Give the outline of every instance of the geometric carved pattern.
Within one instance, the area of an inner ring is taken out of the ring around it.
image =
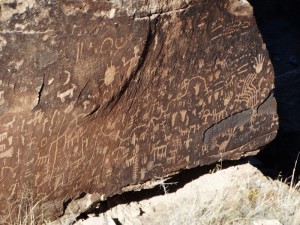
[[[19,5],[1,4],[3,11],[0,28],[0,166],[0,219],[7,222],[18,203],[21,193],[26,189],[35,200],[55,201],[48,211],[55,215],[55,207],[62,207],[62,201],[81,192],[97,192],[107,195],[117,193],[125,186],[145,181],[155,176],[163,176],[179,169],[204,165],[223,159],[238,159],[243,155],[252,154],[274,138],[278,126],[275,101],[271,91],[274,87],[272,66],[256,25],[251,6],[245,1],[231,0],[209,1],[148,1],[124,1],[123,5],[118,1],[82,1],[64,0],[29,3],[26,9]]]

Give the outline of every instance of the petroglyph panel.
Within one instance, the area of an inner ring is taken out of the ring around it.
[[[62,213],[63,201],[75,196],[80,192],[97,192],[106,196],[119,192],[125,186],[142,182],[155,177],[161,177],[180,169],[209,164],[221,160],[237,159],[245,155],[254,154],[275,137],[278,126],[275,101],[272,93],[273,85],[273,70],[264,44],[257,29],[252,8],[246,1],[231,0],[209,1],[200,0],[144,1],[127,1],[123,5],[116,1],[64,1],[51,1],[33,2],[25,11],[20,4],[3,14],[0,9],[0,101],[0,221],[4,223],[10,221],[25,191],[35,201],[43,200],[47,206],[47,212],[52,219]],[[9,4],[2,3],[7,8]]]

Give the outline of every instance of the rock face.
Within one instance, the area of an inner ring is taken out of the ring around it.
[[[276,103],[272,95],[273,83],[273,70],[252,14],[252,7],[245,1],[231,0],[209,1],[201,0],[141,1],[36,1],[32,0],[16,1],[0,1],[0,76],[0,160],[1,166],[0,221],[8,222],[24,194],[34,201],[43,200],[49,214],[56,216],[62,213],[63,201],[81,192],[97,192],[104,197],[118,192],[125,186],[142,182],[154,177],[161,177],[183,168],[209,164],[218,160],[237,159],[245,155],[254,154],[275,137],[277,128]]]

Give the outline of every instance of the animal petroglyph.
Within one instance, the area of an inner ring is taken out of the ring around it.
[[[205,1],[189,1],[188,8],[185,0],[165,1],[163,5],[153,9],[140,0],[135,3],[139,5],[132,13],[126,8],[129,3],[115,4],[110,1],[88,1],[83,3],[78,1],[57,1],[42,8],[41,4],[35,4],[36,10],[30,10],[1,24],[0,57],[2,61],[0,88],[0,180],[0,221],[8,220],[5,212],[11,212],[12,218],[17,218],[13,209],[18,209],[18,202],[22,186],[29,187],[34,201],[42,198],[49,207],[49,214],[56,218],[63,212],[63,202],[83,192],[95,192],[110,196],[120,192],[123,187],[144,182],[156,176],[161,177],[181,169],[205,165],[220,159],[229,160],[240,158],[244,153],[255,154],[257,150],[274,138],[278,124],[275,105],[271,101],[264,102],[273,87],[273,71],[254,19],[250,13],[252,8],[243,1],[233,0]],[[6,33],[12,27],[36,29],[33,31]],[[36,97],[39,90],[38,103],[34,109],[27,107]],[[102,10],[110,14],[101,15]]]
[[[74,92],[74,90],[78,89],[76,88],[78,87],[74,84],[72,84],[72,88],[71,88],[66,91],[61,93],[59,90],[57,93],[57,97],[60,98],[61,102],[65,102],[65,99],[68,95],[70,99],[71,97],[72,99]]]

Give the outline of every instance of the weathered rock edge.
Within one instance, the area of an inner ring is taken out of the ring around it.
[[[264,44],[255,23],[252,7],[245,1],[231,0],[209,1],[204,0],[186,1],[101,1],[36,1],[32,0],[16,1],[1,1],[0,28],[0,160],[1,167],[0,180],[0,222],[10,223],[16,209],[31,201],[44,200],[48,215],[54,218],[62,213],[63,201],[81,192],[92,193],[96,192],[105,197],[119,192],[125,186],[140,183],[155,177],[162,177],[180,169],[209,164],[218,160],[237,159],[245,155],[254,154],[275,137],[278,126],[275,101],[272,93],[273,85],[273,70]]]
[[[216,173],[203,175],[186,184],[175,192],[149,198],[139,201],[132,201],[128,203],[115,206],[103,213],[97,214],[90,213],[87,219],[80,220],[74,223],[76,225],[94,225],[104,224],[113,225],[120,224],[124,225],[139,224],[202,224],[227,224],[230,220],[233,224],[262,225],[272,225],[291,224],[296,225],[300,223],[300,194],[299,190],[285,184],[278,180],[273,180],[266,177],[256,168],[249,164],[242,164],[217,171]],[[161,181],[160,186],[167,191],[172,185],[172,183]]]

